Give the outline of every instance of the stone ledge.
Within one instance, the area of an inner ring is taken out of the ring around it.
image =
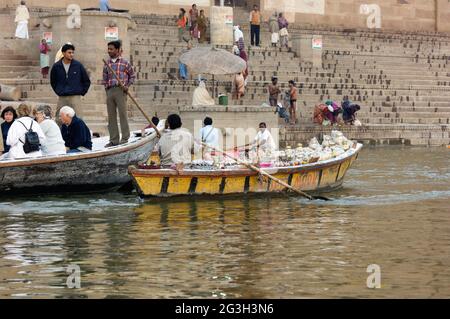
[[[265,112],[269,112],[274,113],[276,108],[272,107],[250,106],[243,106],[237,105],[235,106],[231,105],[225,106],[216,105],[214,106],[179,106],[178,109],[181,112],[225,112],[229,113],[246,112],[244,113],[253,112],[259,112],[257,113]]]

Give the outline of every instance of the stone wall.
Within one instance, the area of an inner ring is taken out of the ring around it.
[[[262,0],[262,7],[266,17],[274,11],[279,11],[287,12],[287,18],[297,23],[306,24],[332,26],[341,26],[351,28],[379,28],[388,30],[433,31],[450,32],[450,2],[447,0],[369,0],[317,0],[313,1],[305,0]]]
[[[379,28],[387,30],[431,31],[450,32],[450,2],[445,0],[315,0],[248,0],[248,6],[259,3],[266,19],[275,11],[286,13],[289,21],[304,24],[347,27],[352,28]],[[120,9],[127,9],[133,14],[153,14],[176,15],[181,6],[188,10],[194,1],[188,0],[130,0],[124,1],[110,0],[111,6]],[[90,8],[98,6],[98,0],[48,0],[44,2],[40,0],[28,0],[27,4],[31,7],[43,7],[64,8],[73,3],[79,4],[81,8]],[[214,0],[201,0],[195,1],[200,9],[204,9],[209,17],[209,6],[214,4]],[[0,8],[9,7],[15,8],[18,2],[17,0],[3,0],[0,4]]]
[[[180,7],[185,8],[187,12],[193,2],[190,0],[129,0],[125,1],[117,0],[109,0],[110,4],[112,8],[130,10],[131,13],[140,14],[177,14]],[[45,2],[41,0],[27,0],[27,6],[32,7],[66,8],[70,4],[77,4],[82,8],[91,8],[98,7],[98,0],[46,0]],[[209,13],[209,7],[213,0],[200,0],[196,2],[199,9],[205,9],[205,12]],[[17,0],[2,0],[0,4],[0,8],[9,7],[16,7],[19,1]],[[204,4],[209,3],[209,6]]]

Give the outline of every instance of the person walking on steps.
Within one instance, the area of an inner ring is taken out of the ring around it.
[[[261,13],[260,13],[258,5],[254,5],[254,7],[249,16],[251,31],[251,45],[254,46],[260,46],[260,27],[262,19]]]

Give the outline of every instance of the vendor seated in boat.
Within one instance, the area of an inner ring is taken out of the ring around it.
[[[214,148],[219,148],[219,141],[220,131],[216,128],[214,128],[212,118],[206,116],[202,124],[204,125],[202,129],[201,128],[199,134],[202,142]],[[213,149],[203,147],[202,150],[203,160],[211,160],[212,158],[211,156],[215,153]]]
[[[76,116],[74,109],[68,106],[63,106],[60,111],[60,118],[62,125],[61,130],[62,136],[65,142],[67,153],[72,153],[87,152],[92,150],[91,132],[83,120],[82,120]]]
[[[161,166],[167,168],[183,169],[184,165],[191,163],[192,158],[192,154],[194,150],[194,139],[191,133],[187,129],[181,128],[182,124],[180,116],[176,114],[170,114],[167,119],[167,124],[169,128],[162,136],[159,141],[159,151]]]
[[[272,161],[274,156],[277,149],[275,142],[270,132],[267,128],[266,122],[261,122],[259,125],[259,131],[256,135],[253,142],[244,146],[248,150],[253,150],[253,154],[250,154],[250,158],[256,157],[260,160],[265,161]]]

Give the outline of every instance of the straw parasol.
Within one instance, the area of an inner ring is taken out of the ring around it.
[[[213,84],[215,75],[223,75],[241,73],[246,67],[246,62],[241,58],[225,50],[213,47],[196,47],[181,55],[179,61],[187,66],[192,72],[200,74],[209,74],[213,76]]]

